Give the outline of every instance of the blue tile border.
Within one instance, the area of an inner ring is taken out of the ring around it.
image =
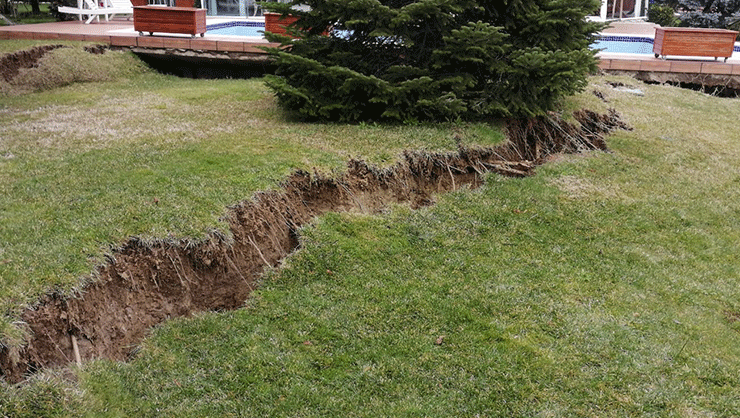
[[[654,39],[650,37],[625,36],[603,35],[597,37],[597,40],[602,41],[613,41],[622,42],[647,43],[654,44]]]
[[[265,24],[262,22],[237,21],[229,21],[231,22],[226,22],[208,25],[206,26],[207,30],[213,30],[240,26],[247,27],[259,27],[264,28]]]

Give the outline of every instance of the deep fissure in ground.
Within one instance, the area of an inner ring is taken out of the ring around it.
[[[38,61],[49,52],[59,48],[63,48],[63,45],[47,45],[35,47],[30,49],[7,54],[0,56],[0,77],[9,82],[19,73],[21,69],[28,68],[32,68],[37,65]]]
[[[68,48],[68,46],[60,45],[45,45],[34,47],[29,49],[7,54],[0,56],[0,75],[6,82],[10,82],[19,74],[22,69],[27,69],[36,67],[40,59],[53,50],[61,48]],[[82,49],[91,54],[100,55],[105,53],[109,48],[104,45],[87,45]]]
[[[574,115],[579,124],[568,123],[553,115],[507,122],[508,142],[493,148],[459,148],[456,153],[405,152],[401,162],[387,169],[379,169],[357,160],[349,161],[346,174],[337,179],[297,171],[287,180],[281,190],[258,193],[251,199],[228,209],[226,217],[232,237],[214,233],[202,242],[172,241],[145,242],[133,238],[111,253],[106,264],[98,268],[89,284],[75,297],[64,297],[57,292],[46,296],[33,308],[26,311],[21,317],[30,337],[24,346],[3,347],[0,351],[0,376],[9,382],[19,382],[29,375],[45,367],[55,367],[100,358],[127,361],[133,350],[146,336],[150,328],[170,318],[186,316],[199,311],[236,309],[244,305],[265,267],[274,267],[299,246],[298,229],[325,212],[350,212],[376,213],[392,203],[401,203],[416,208],[432,204],[434,195],[466,186],[474,189],[482,184],[482,173],[491,172],[520,177],[529,175],[552,154],[607,149],[603,135],[617,128],[628,129],[613,110],[605,116],[588,110],[580,110]]]

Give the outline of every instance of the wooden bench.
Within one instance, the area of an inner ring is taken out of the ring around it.
[[[194,37],[199,34],[203,37],[206,31],[206,9],[190,7],[143,6],[135,6],[133,11],[134,29],[141,35],[147,32],[151,35],[156,32],[188,34]]]
[[[721,29],[691,28],[671,28],[656,28],[653,49],[656,58],[663,56],[664,59],[667,55],[688,56],[707,56],[716,58],[724,57],[726,62],[733,52],[735,42],[738,32],[729,30]]]

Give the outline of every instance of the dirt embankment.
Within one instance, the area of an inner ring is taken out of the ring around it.
[[[37,66],[40,59],[49,52],[59,48],[65,48],[65,45],[45,45],[34,47],[29,49],[7,54],[0,56],[0,76],[7,82],[9,82],[18,75],[21,69],[33,68]],[[105,45],[91,45],[84,47],[84,50],[91,54],[100,55],[105,53],[110,48]]]
[[[11,81],[19,72],[23,68],[32,68],[37,64],[38,60],[52,50],[64,47],[63,45],[44,45],[25,50],[0,56],[0,76],[6,81]]]
[[[54,367],[97,358],[127,360],[151,327],[170,318],[188,315],[196,311],[236,309],[243,305],[253,288],[255,281],[266,266],[275,266],[298,246],[297,230],[317,216],[330,211],[377,212],[390,203],[406,203],[415,208],[432,204],[434,194],[456,189],[462,186],[477,187],[482,183],[481,173],[492,172],[513,176],[527,176],[551,154],[607,149],[602,135],[616,128],[625,128],[614,112],[604,116],[585,110],[575,113],[580,126],[567,123],[555,117],[511,121],[508,126],[509,141],[502,146],[486,149],[461,148],[453,154],[406,153],[402,162],[388,169],[377,169],[361,161],[349,161],[347,173],[340,178],[326,178],[299,171],[291,176],[280,191],[259,193],[252,199],[229,209],[227,213],[233,240],[214,234],[203,242],[164,242],[146,243],[132,239],[113,252],[106,265],[99,268],[90,284],[75,298],[65,298],[55,293],[40,301],[36,308],[27,310],[22,317],[31,334],[25,347],[4,347],[0,353],[0,376],[10,382],[19,382],[28,374],[45,367]]]

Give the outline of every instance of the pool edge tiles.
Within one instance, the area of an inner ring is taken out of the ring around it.
[[[654,38],[642,35],[616,34],[610,34],[608,35],[598,35],[596,40],[616,41],[623,42],[636,43],[634,42],[654,43]]]

